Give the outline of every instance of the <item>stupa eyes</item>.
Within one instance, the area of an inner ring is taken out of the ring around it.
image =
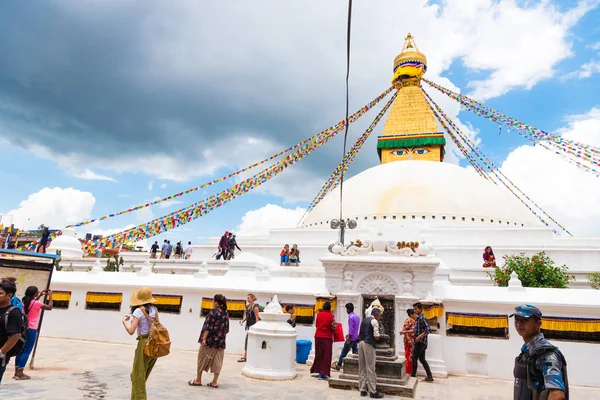
[[[423,148],[407,148],[405,149],[400,149],[392,150],[391,153],[392,155],[401,156],[411,153],[419,155],[423,155],[429,153],[430,151],[429,149]]]

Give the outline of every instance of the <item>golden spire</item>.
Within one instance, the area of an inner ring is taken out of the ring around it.
[[[409,160],[443,161],[445,140],[443,134],[439,129],[433,114],[421,90],[421,79],[427,68],[427,60],[424,54],[419,51],[412,35],[408,32],[401,51],[394,61],[394,74],[392,82],[399,91],[385,123],[383,131],[378,140],[377,150],[382,163]]]
[[[394,75],[391,83],[397,83],[403,78],[402,80],[412,77],[421,78],[427,69],[427,60],[424,54],[419,51],[412,35],[409,32],[406,37],[401,51],[394,61]]]

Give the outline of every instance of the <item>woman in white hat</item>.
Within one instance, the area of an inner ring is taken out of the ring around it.
[[[130,298],[131,314],[124,316],[122,322],[127,332],[132,335],[137,331],[138,335],[137,339],[138,343],[135,353],[134,361],[131,376],[132,383],[131,400],[146,400],[146,382],[155,364],[157,359],[149,357],[144,354],[144,350],[148,337],[151,323],[148,318],[148,316],[159,321],[157,308],[151,304],[158,302],[152,296],[151,288],[142,288],[135,291]],[[126,322],[130,321],[129,326]]]

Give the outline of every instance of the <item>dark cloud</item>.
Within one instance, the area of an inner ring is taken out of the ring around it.
[[[251,19],[262,13],[251,9],[255,16],[244,14],[246,10],[221,7],[217,10],[201,6],[175,11],[158,3],[136,2],[80,5],[66,2],[11,2],[3,4],[0,19],[2,34],[0,38],[0,92],[2,96],[0,123],[4,127],[2,135],[22,146],[38,141],[59,154],[96,152],[95,144],[111,149],[107,156],[116,158],[134,154],[162,153],[169,156],[198,157],[198,149],[210,147],[223,137],[231,137],[233,142],[246,135],[264,137],[290,144],[335,121],[331,100],[340,100],[343,81],[342,69],[327,65],[328,59],[315,52],[307,52],[308,43],[279,55],[278,49],[260,44],[263,38],[273,38],[285,27],[279,22],[270,27]],[[320,87],[323,97],[312,92],[326,81],[327,87]],[[340,73],[335,82],[331,79],[336,68]],[[338,89],[338,94],[326,95],[328,89]],[[196,17],[184,16],[184,12],[197,12]],[[320,42],[338,38],[330,37],[319,37]],[[343,67],[343,57],[336,62]],[[275,20],[278,12],[270,12]],[[253,34],[258,24],[259,34]],[[341,17],[337,24],[343,26]]]

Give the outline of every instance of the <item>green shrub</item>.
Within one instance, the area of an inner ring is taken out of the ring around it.
[[[486,273],[494,282],[496,286],[507,287],[510,279],[510,275],[514,270],[524,287],[559,288],[566,288],[569,282],[575,280],[574,276],[568,274],[568,268],[565,264],[559,267],[554,265],[554,261],[542,251],[531,257],[526,256],[524,253],[517,255],[507,256],[503,257],[504,263],[502,267],[496,267],[494,273]]]
[[[588,280],[593,289],[600,289],[600,273],[596,272],[595,273],[591,273],[587,275]]]

